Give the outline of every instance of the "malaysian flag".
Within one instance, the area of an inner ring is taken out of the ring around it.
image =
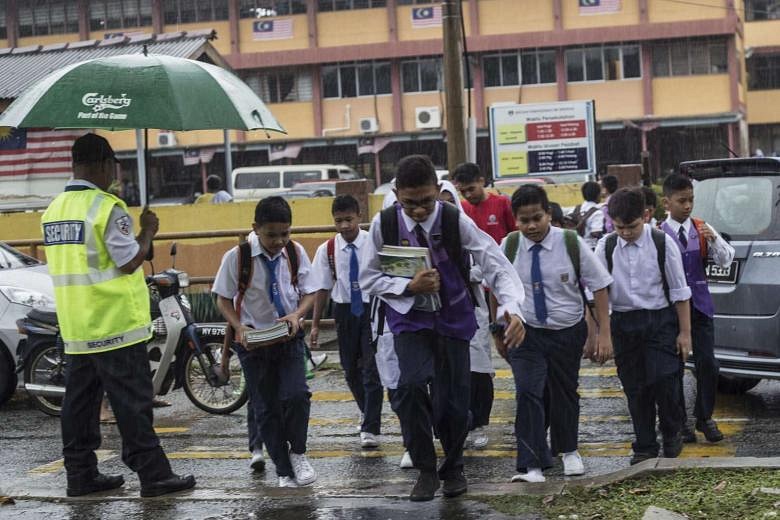
[[[358,140],[357,149],[358,155],[372,153],[378,153],[386,147],[390,142],[390,138],[386,137],[363,137]]]
[[[269,151],[269,161],[271,162],[285,158],[294,159],[298,157],[303,146],[303,143],[275,143],[270,146]]]
[[[191,166],[201,164],[199,163],[207,164],[212,160],[216,150],[213,148],[204,148],[200,149],[189,149],[184,151],[183,162],[183,166]]]
[[[0,127],[0,177],[35,175],[55,175],[70,176],[72,172],[71,148],[75,139],[84,134],[84,130],[63,131],[42,129],[19,129],[7,127]]]
[[[601,14],[619,12],[621,9],[621,0],[579,0],[579,14],[582,15]]]
[[[293,38],[293,18],[258,21],[253,22],[253,40],[268,40],[289,39]]]
[[[413,8],[411,12],[412,19],[411,22],[412,28],[419,28],[440,27],[442,24],[442,15],[441,6],[432,6],[430,7]]]

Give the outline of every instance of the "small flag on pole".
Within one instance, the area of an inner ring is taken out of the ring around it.
[[[442,15],[441,6],[432,6],[430,7],[413,8],[411,12],[412,19],[411,22],[412,28],[419,28],[440,27],[442,24]]]
[[[271,145],[269,152],[269,161],[274,161],[285,158],[293,159],[297,158],[302,148],[302,143],[278,143]]]
[[[189,149],[184,151],[183,162],[183,166],[189,166],[198,165],[199,163],[208,164],[212,159],[217,149],[211,148],[204,148],[200,149]]]
[[[619,12],[621,9],[621,0],[579,0],[579,14],[584,15],[601,14]]]
[[[359,139],[357,147],[358,155],[370,153],[378,153],[390,143],[390,139],[387,137],[363,137]]]
[[[293,38],[293,18],[286,18],[284,19],[279,19],[256,21],[253,24],[253,40],[270,40],[289,39]]]

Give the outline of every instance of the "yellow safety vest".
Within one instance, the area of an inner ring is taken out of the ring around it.
[[[104,241],[104,235],[112,209],[116,204],[126,210],[126,205],[122,200],[106,192],[84,186],[70,186],[48,206],[42,218],[43,237],[48,266],[54,286],[57,316],[66,354],[90,354],[108,351],[132,345],[149,339],[152,334],[149,296],[142,268],[129,275],[121,272],[111,258]]]
[[[205,203],[210,203],[212,202],[215,195],[214,193],[206,193],[201,195],[196,199],[194,203],[196,204]]]

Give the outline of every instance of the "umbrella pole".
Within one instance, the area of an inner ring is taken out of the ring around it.
[[[147,205],[147,190],[146,167],[146,161],[144,143],[144,137],[141,129],[135,129],[136,136],[137,154],[138,176],[138,187],[141,206],[143,207]]]
[[[232,163],[232,154],[230,134],[230,129],[223,129],[224,145],[225,168],[226,188],[229,193],[233,196]]]

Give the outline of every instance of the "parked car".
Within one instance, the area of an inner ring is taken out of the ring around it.
[[[282,194],[283,197],[287,199],[321,197],[331,197],[336,195],[336,186],[340,181],[314,181],[310,182],[301,182],[296,184],[288,191]]]
[[[720,365],[719,390],[729,393],[742,393],[752,388],[762,379],[780,379],[780,273],[780,158],[737,158],[687,162],[680,164],[680,172],[694,179],[694,216],[704,220],[729,239],[736,252],[734,260],[725,270],[711,264],[707,268],[708,279],[715,306],[715,355]]]
[[[242,167],[234,169],[232,177],[234,201],[255,200],[274,195],[282,195],[293,187],[297,183],[309,181],[344,180],[355,180],[360,178],[359,173],[345,165],[316,164],[314,165],[283,165]]]
[[[16,321],[25,317],[33,307],[54,307],[54,291],[50,275],[45,264],[5,244],[0,241],[0,405],[6,402],[13,394],[17,385],[16,368],[19,344],[22,338],[17,329]]]

